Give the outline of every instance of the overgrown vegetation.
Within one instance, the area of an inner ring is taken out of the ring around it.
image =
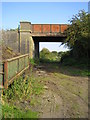
[[[65,42],[62,43],[65,44],[69,47],[70,51],[66,52],[63,55],[62,53],[61,61],[62,65],[67,66],[71,66],[79,68],[83,70],[83,73],[87,73],[87,75],[90,75],[90,71],[88,71],[88,63],[90,59],[90,58],[89,54],[88,54],[90,50],[90,46],[88,45],[90,42],[89,38],[90,38],[89,34],[88,34],[90,30],[89,24],[89,20],[88,22],[90,14],[86,13],[84,10],[80,10],[82,11],[79,11],[79,13],[73,16],[71,20],[68,21],[70,21],[70,25],[66,31],[67,38],[66,38]]]
[[[30,106],[31,106],[33,101],[32,100],[32,96],[35,95],[40,95],[43,91],[43,84],[42,86],[39,82],[39,80],[37,80],[32,76],[33,77],[26,76],[25,78],[21,77],[20,77],[16,80],[14,82],[11,86],[11,87],[8,88],[8,90],[4,90],[4,92],[3,99],[5,103],[2,107],[3,118],[36,118],[38,117],[38,113],[36,112],[31,111],[31,109],[27,108],[27,106],[24,108],[19,105],[22,103],[24,104],[26,100],[29,105]]]
[[[60,60],[60,53],[59,53],[56,51],[54,51],[50,52],[47,48],[43,48],[40,52],[40,61],[43,62],[59,62]]]
[[[3,117],[4,118],[10,118],[8,119],[13,118],[20,118],[18,119],[22,118],[20,119],[25,118],[37,118],[37,112],[33,112],[30,110],[22,110],[19,108],[13,105],[9,105],[5,103],[2,107]]]
[[[40,62],[39,58],[34,58],[30,59],[30,62],[31,66],[35,66],[39,64]]]
[[[43,53],[44,50],[47,50],[48,52],[48,49],[43,49],[42,53],[40,53],[40,62],[38,63],[42,62],[40,63],[48,63],[49,61],[49,65],[51,62],[51,65],[54,61],[53,68],[55,66],[56,68],[58,62],[58,67],[60,67],[60,69],[63,73],[63,70],[66,71],[64,70],[68,71],[69,75],[73,75],[76,76],[74,75],[85,76],[89,76],[90,75],[90,71],[88,71],[88,59],[86,58],[79,58],[79,60],[74,58],[72,55],[72,51],[60,52],[57,54],[55,55],[57,56],[59,60],[54,60],[50,57],[52,54],[52,52],[49,52],[49,54],[46,54],[44,57],[45,52]],[[56,65],[55,63],[56,61]]]
[[[65,42],[63,42],[67,44],[66,45],[71,49],[73,57],[76,58],[81,58],[86,57],[87,59],[88,55],[88,51],[90,51],[90,46],[88,44],[90,43],[89,40],[90,37],[89,34],[90,29],[89,24],[89,20],[90,14],[87,13],[83,10],[82,10],[77,13],[79,14],[74,15],[71,20],[68,21],[70,21],[70,25],[66,31],[66,33],[67,37]]]
[[[61,59],[60,63],[61,61],[62,65],[68,66],[71,66],[83,69],[88,69],[88,59],[87,58],[83,58],[75,59],[72,55],[71,51],[67,51],[69,52],[64,52],[64,53],[61,58]]]

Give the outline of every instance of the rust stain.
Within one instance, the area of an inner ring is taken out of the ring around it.
[[[61,33],[59,32],[63,33],[68,27],[68,25],[66,24],[32,24],[32,29],[33,27],[32,32],[35,33]]]
[[[63,33],[68,27],[68,25],[61,25],[61,33]]]

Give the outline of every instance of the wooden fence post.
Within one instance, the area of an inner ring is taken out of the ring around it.
[[[8,63],[9,62],[5,61],[4,66],[4,88],[7,89],[8,87]]]

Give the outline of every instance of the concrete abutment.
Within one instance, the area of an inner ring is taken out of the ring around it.
[[[20,22],[20,28],[19,32],[20,36],[19,43],[20,43],[19,47],[19,51],[21,54],[25,54],[28,53],[30,58],[33,58],[35,55],[35,48],[34,41],[32,37],[31,23],[29,22]]]

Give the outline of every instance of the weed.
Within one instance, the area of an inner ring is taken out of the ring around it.
[[[17,78],[11,86],[11,89],[10,87],[6,90],[4,90],[4,93],[3,98],[6,103],[3,107],[3,117],[6,118],[15,118],[13,117],[18,118],[22,118],[20,117],[27,118],[34,118],[34,116],[37,116],[37,113],[33,112],[29,110],[25,111],[26,110],[21,111],[19,107],[18,109],[15,105],[14,107],[14,103],[17,103],[18,100],[19,104],[21,102],[29,100],[30,100],[32,101],[31,102],[31,104],[35,104],[35,99],[31,100],[32,95],[39,95],[41,94],[43,90],[43,86],[39,83],[39,80],[37,80],[33,77],[30,77],[28,76],[23,79],[22,77]],[[9,106],[8,104],[9,102]]]
[[[30,64],[34,66],[38,65],[40,62],[41,61],[37,58],[32,58],[34,59],[30,59]]]
[[[32,112],[31,110],[27,110],[25,111],[20,109],[15,106],[11,106],[7,104],[4,104],[2,107],[3,114],[3,118],[37,118],[38,116],[37,112]]]
[[[30,64],[32,65],[36,65],[36,64],[34,59],[30,59]]]

